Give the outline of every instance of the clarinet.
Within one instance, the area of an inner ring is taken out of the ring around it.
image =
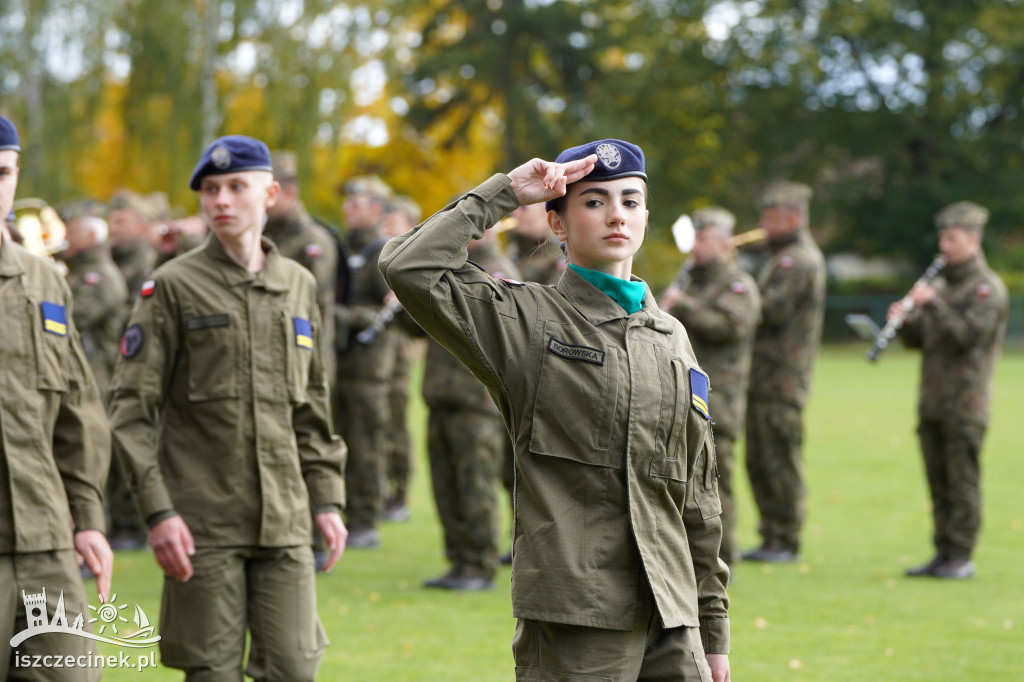
[[[401,303],[396,301],[388,304],[381,309],[370,325],[361,331],[356,335],[356,339],[361,343],[367,345],[372,345],[376,340],[380,333],[391,323],[395,316],[402,308]]]
[[[885,350],[905,321],[910,312],[914,309],[914,304],[909,292],[902,300],[902,312],[888,320],[885,326],[879,333],[872,348],[866,354],[866,358],[872,362],[876,361],[881,352]],[[915,285],[920,284],[928,285],[932,282],[946,264],[946,257],[940,254],[936,256],[925,272],[920,278]]]

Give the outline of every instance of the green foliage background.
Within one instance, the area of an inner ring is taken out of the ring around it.
[[[733,648],[731,659],[734,680],[861,682],[935,682],[996,679],[1013,680],[1024,678],[1021,644],[1024,625],[1024,590],[1018,570],[1024,561],[1024,514],[1019,495],[1020,415],[1024,405],[1024,354],[1005,354],[997,368],[993,421],[983,454],[984,526],[977,555],[978,578],[958,583],[902,578],[903,569],[930,557],[930,521],[923,473],[914,432],[918,356],[898,350],[889,351],[876,366],[865,363],[860,347],[825,349],[820,360],[807,416],[806,460],[809,500],[806,541],[801,564],[781,566],[740,565],[730,588]],[[333,574],[318,578],[319,611],[331,640],[319,678],[323,680],[468,682],[514,680],[511,645],[514,626],[509,599],[509,571],[504,569],[492,593],[454,594],[423,590],[419,583],[444,571],[439,530],[430,495],[422,444],[425,412],[418,400],[410,416],[419,451],[410,522],[383,526],[383,546],[375,552],[347,552]],[[114,586],[119,602],[140,603],[156,624],[161,580],[151,555],[141,552],[117,554]],[[755,544],[754,510],[740,465],[739,494],[742,547]],[[155,671],[108,670],[104,680],[180,680],[180,673],[162,669]]]

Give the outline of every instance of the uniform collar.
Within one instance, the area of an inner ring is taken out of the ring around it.
[[[729,255],[724,255],[713,260],[699,265],[695,264],[692,270],[692,279],[702,281],[714,278],[727,269],[729,262]]]
[[[148,248],[148,244],[143,237],[131,242],[115,246],[111,245],[111,254],[117,260],[126,260],[140,253],[145,252]]]
[[[0,276],[9,277],[13,277],[25,273],[25,268],[22,262],[17,245],[10,237],[5,235],[0,244]]]
[[[103,245],[98,245],[80,252],[71,257],[64,260],[65,265],[68,267],[69,271],[74,272],[94,264],[100,263],[103,259]]]
[[[300,201],[287,213],[275,218],[268,218],[262,233],[276,243],[280,237],[298,232],[300,231],[307,216],[305,209]]]
[[[800,241],[805,231],[802,227],[791,233],[783,235],[768,241],[768,249],[774,253],[783,249]]]
[[[617,303],[570,268],[566,268],[558,282],[556,287],[567,299],[574,308],[596,326],[611,321],[628,318],[662,333],[671,334],[673,328],[658,306],[648,286],[641,310],[630,315]],[[644,281],[634,276],[631,276],[631,281]]]
[[[980,271],[985,263],[984,255],[980,252],[963,262],[953,265],[949,265],[945,266],[942,272],[944,278],[949,282],[954,283],[959,282],[975,274]]]
[[[255,286],[261,286],[269,291],[284,292],[290,288],[284,269],[283,259],[273,242],[265,237],[261,237],[261,247],[266,255],[266,262],[263,270],[257,273],[250,272],[227,253],[220,241],[211,233],[204,244],[204,253],[217,264],[218,268],[222,272],[226,283],[229,287],[245,284],[251,284]]]

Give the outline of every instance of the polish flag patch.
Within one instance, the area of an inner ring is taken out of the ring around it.
[[[779,259],[779,268],[787,269],[791,268],[794,264],[793,257],[785,256]]]
[[[745,294],[748,290],[745,284],[739,281],[734,281],[730,286],[730,292],[737,294]]]
[[[84,273],[82,281],[88,285],[96,285],[100,283],[101,277],[99,273],[93,272]]]
[[[977,286],[976,291],[977,295],[984,298],[990,296],[993,292],[991,285],[983,283]]]
[[[317,258],[322,255],[323,249],[317,244],[309,244],[305,246],[304,251],[305,256],[309,258]]]
[[[155,280],[150,279],[144,282],[141,288],[140,293],[141,297],[146,298],[150,297],[155,291]]]

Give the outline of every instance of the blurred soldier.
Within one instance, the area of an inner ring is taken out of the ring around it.
[[[154,230],[156,238],[155,248],[157,252],[155,267],[158,267],[178,256],[202,245],[208,235],[208,231],[205,221],[199,216],[187,216],[182,218],[172,218],[156,226]]]
[[[445,554],[450,564],[449,573],[424,582],[424,587],[462,590],[484,590],[493,588],[493,579],[498,562],[498,540],[499,520],[497,486],[499,468],[509,436],[499,412],[485,387],[468,369],[437,341],[429,338],[422,390],[424,399],[429,409],[427,442],[433,492],[443,530]],[[469,260],[496,279],[515,279],[519,274],[512,263],[501,254],[494,230],[489,230],[482,239],[469,243]]]
[[[67,279],[75,304],[73,317],[80,334],[84,349],[104,403],[109,403],[109,384],[117,362],[119,343],[128,310],[129,294],[121,274],[106,251],[107,225],[105,218],[106,206],[97,201],[81,200],[61,206],[60,214],[66,225],[67,248],[58,255],[68,267]],[[146,547],[146,531],[129,491],[123,468],[118,461],[112,461],[106,487],[106,499],[109,516],[109,539],[113,550],[134,550]]]
[[[515,227],[509,234],[509,242],[506,254],[519,271],[521,280],[536,282],[547,285],[555,285],[567,267],[561,244],[548,227],[547,211],[541,203],[517,207],[510,216],[515,220]],[[501,467],[502,484],[512,500],[514,480],[514,450],[510,437],[505,444]],[[500,562],[505,565],[511,565],[511,551],[500,556]]]
[[[993,371],[1008,320],[1008,295],[1002,280],[989,268],[981,248],[982,233],[989,214],[988,209],[964,200],[945,207],[936,216],[940,250],[948,262],[932,285],[919,284],[910,292],[915,307],[901,328],[901,336],[909,347],[922,349],[922,372],[918,408],[918,431],[933,509],[935,557],[924,565],[907,570],[907,575],[959,579],[974,577],[975,567],[971,559],[981,522],[980,455],[989,416]],[[890,307],[889,316],[903,313],[902,300]]]
[[[752,489],[760,514],[761,546],[742,555],[742,559],[781,562],[797,560],[800,547],[800,533],[804,515],[804,494],[802,452],[803,430],[803,411],[810,387],[813,367],[820,344],[825,298],[825,265],[823,256],[808,228],[811,188],[803,184],[783,181],[769,185],[762,196],[760,226],[767,231],[770,254],[758,277],[762,301],[762,317],[755,336],[746,419],[746,463]]]
[[[24,596],[47,592],[45,623],[53,623],[59,603],[66,614],[89,616],[90,612],[75,556],[76,550],[96,576],[101,601],[109,597],[113,555],[105,538],[101,488],[106,479],[110,453],[109,434],[103,408],[74,324],[72,298],[66,283],[52,265],[30,254],[0,230],[0,305],[5,313],[0,329],[0,376],[4,388],[0,395],[0,587],[0,642],[6,643],[29,626]],[[95,642],[84,637],[45,634],[34,636],[0,656],[0,680],[99,680],[100,671],[69,668],[11,668],[12,656],[61,655],[77,656],[99,655]],[[20,148],[16,127],[0,115],[0,216],[11,211],[18,180]]]
[[[737,266],[731,255],[731,239],[736,219],[728,210],[718,207],[707,207],[694,212],[692,218],[696,232],[692,268],[681,289],[671,290],[662,301],[662,307],[682,322],[687,331],[696,356],[711,381],[710,407],[714,420],[714,437],[719,473],[719,493],[722,503],[723,537],[720,556],[731,567],[738,558],[735,533],[736,511],[732,481],[735,442],[744,423],[753,338],[760,316],[760,297],[755,280]]]
[[[276,200],[279,188],[272,178],[269,151],[263,143],[243,135],[215,139],[200,159],[189,181],[215,234],[201,247],[163,266],[144,287],[121,342],[121,357],[114,377],[111,416],[116,452],[126,467],[136,500],[148,526],[155,557],[165,574],[160,629],[162,663],[186,671],[186,680],[241,680],[247,628],[251,637],[246,674],[258,680],[314,680],[327,641],[316,613],[314,561],[310,545],[310,505],[317,511],[315,521],[333,549],[326,568],[331,568],[344,550],[345,530],[338,511],[344,502],[343,447],[331,428],[314,278],[306,269],[280,255],[273,243],[261,237],[266,208]]]
[[[144,197],[129,190],[123,189],[117,191],[111,198],[108,219],[112,257],[123,276],[133,303],[137,299],[143,283],[151,276],[155,263],[156,253],[150,244],[150,222],[155,216],[152,208]]]
[[[336,306],[340,348],[344,348],[338,358],[334,407],[336,424],[349,449],[346,476],[348,499],[346,512],[349,529],[348,547],[360,549],[379,547],[378,520],[383,512],[387,466],[388,432],[392,427],[388,400],[396,353],[396,335],[380,333],[370,345],[355,340],[358,332],[370,326],[383,309],[390,290],[376,264],[385,243],[380,224],[392,192],[377,176],[362,176],[348,181],[341,190],[345,193],[343,209],[347,228],[346,239],[352,255],[348,262],[351,279],[351,289],[348,304]]]
[[[388,486],[382,517],[386,521],[399,522],[407,520],[411,514],[407,504],[408,490],[411,479],[413,462],[411,439],[407,423],[408,415],[407,409],[410,391],[411,367],[415,358],[422,348],[422,341],[410,336],[403,326],[395,324],[387,332],[396,335],[396,352],[394,370],[389,390],[389,403],[391,427],[387,432],[388,444],[388,458],[386,476]],[[382,222],[382,234],[388,239],[403,234],[416,226],[421,216],[420,207],[410,197],[396,196],[390,200]]]
[[[317,299],[323,323],[324,349],[327,359],[328,375],[333,383],[334,353],[329,351],[334,348],[334,299],[337,269],[337,247],[333,237],[310,217],[301,200],[297,171],[297,158],[294,151],[274,151],[272,157],[275,180],[282,186],[277,203],[268,209],[264,235],[276,244],[281,254],[300,263],[314,275],[317,285]]]

